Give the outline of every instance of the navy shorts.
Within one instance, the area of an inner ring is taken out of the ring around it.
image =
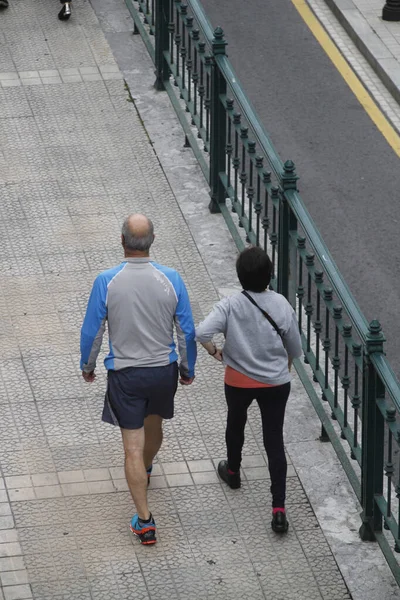
[[[113,370],[108,370],[108,382],[102,417],[104,422],[119,426],[125,429],[138,429],[143,427],[144,419],[149,415],[158,415],[164,419],[172,419],[174,412],[174,397],[176,393],[178,381],[178,367],[176,362],[169,365],[160,367],[128,367],[117,371]]]

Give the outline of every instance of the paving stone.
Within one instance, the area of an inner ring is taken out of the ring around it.
[[[7,530],[1,530],[0,533],[0,543],[14,542],[18,541],[18,531],[15,529],[11,529]]]
[[[188,473],[188,468],[185,462],[173,462],[169,463],[167,462],[163,462],[162,467],[165,474],[168,475],[175,474]]]
[[[33,488],[27,487],[22,487],[24,488],[14,489],[10,489],[9,491],[9,495],[10,501],[16,501],[14,502],[21,501],[30,500],[35,498],[35,492]]]
[[[28,599],[32,598],[32,592],[30,586],[26,584],[21,585],[17,585],[9,586],[5,587],[3,591],[5,600],[19,600]]]
[[[1,543],[0,546],[0,557],[9,557],[21,555],[22,553],[20,544],[17,542],[9,542],[7,543]]]
[[[3,572],[0,575],[0,581],[3,586],[15,585],[22,584],[28,584],[28,573],[25,569],[17,571]]]
[[[24,562],[22,555],[14,557],[0,558],[0,572],[19,571],[25,569]]]
[[[210,472],[204,472],[192,473],[192,477],[196,485],[210,484],[214,484],[219,483],[219,480],[217,475],[214,470]]]

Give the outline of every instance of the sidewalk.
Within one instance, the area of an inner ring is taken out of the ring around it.
[[[400,103],[400,22],[388,22],[382,20],[382,11],[385,1],[381,0],[325,0],[327,4],[343,26],[358,48],[396,100]]]
[[[155,93],[151,86],[152,72],[140,39],[131,37],[132,24],[121,0],[97,0],[93,2],[101,23],[87,0],[75,0],[72,21],[63,24],[56,19],[58,7],[53,0],[12,0],[9,10],[0,14],[0,340],[2,351],[0,376],[0,600],[168,600],[261,600],[370,600],[396,598],[399,593],[377,546],[358,541],[358,508],[329,445],[318,443],[319,425],[298,382],[294,382],[286,429],[289,464],[288,497],[289,534],[283,538],[271,533],[268,471],[261,442],[259,417],[255,408],[251,410],[244,451],[242,490],[232,491],[219,483],[214,466],[225,455],[223,379],[220,367],[201,350],[195,385],[178,391],[175,419],[165,427],[165,440],[148,494],[159,529],[159,543],[149,550],[130,537],[128,526],[133,507],[123,474],[123,459],[119,432],[100,421],[105,382],[104,368],[93,386],[85,385],[79,373],[79,330],[92,280],[99,271],[121,261],[120,224],[126,215],[140,210],[154,220],[157,237],[153,258],[180,270],[187,284],[197,322],[208,312],[221,293],[228,293],[235,284],[233,243],[221,219],[207,212],[207,194],[189,150],[182,150],[182,135],[175,123],[165,95]],[[135,103],[130,102],[123,78],[127,80]]]

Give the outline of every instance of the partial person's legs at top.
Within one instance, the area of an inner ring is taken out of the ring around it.
[[[58,18],[65,21],[69,19],[71,15],[71,4],[70,0],[60,0],[61,4],[63,5],[59,13],[58,14]]]
[[[282,532],[287,531],[288,524],[285,515],[286,482],[287,472],[287,462],[284,449],[283,430],[285,411],[288,398],[290,391],[290,382],[280,386],[258,389],[256,399],[259,405],[261,414],[263,431],[263,440],[268,459],[268,463],[271,480],[271,487],[273,514],[272,528],[278,532]]]
[[[246,388],[239,388],[231,386],[225,384],[225,393],[228,409],[226,432],[227,461],[221,461],[218,466],[218,472],[221,478],[233,489],[240,487],[240,468],[242,457],[242,450],[244,442],[244,432],[247,419],[247,411],[255,395],[254,390]]]

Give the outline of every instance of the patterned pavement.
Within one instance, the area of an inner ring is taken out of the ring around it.
[[[91,284],[97,272],[122,260],[119,235],[122,218],[134,211],[144,212],[154,220],[157,235],[153,258],[180,270],[188,286],[197,322],[217,299],[216,290],[164,174],[89,2],[75,0],[73,17],[68,24],[57,21],[58,4],[51,0],[11,0],[9,9],[0,13],[0,341],[2,352],[0,372],[0,600],[144,600],[191,599],[346,600],[350,594],[293,467],[289,465],[288,514],[291,525],[288,535],[280,538],[270,530],[269,482],[257,411],[251,410],[244,451],[242,490],[231,491],[219,483],[214,466],[224,455],[224,405],[221,368],[201,351],[195,385],[178,391],[176,418],[165,426],[165,440],[149,490],[150,504],[159,528],[159,543],[153,548],[141,547],[127,529],[133,508],[123,473],[123,459],[119,431],[100,422],[105,379],[102,367],[95,385],[84,384],[79,371],[79,330]]]

